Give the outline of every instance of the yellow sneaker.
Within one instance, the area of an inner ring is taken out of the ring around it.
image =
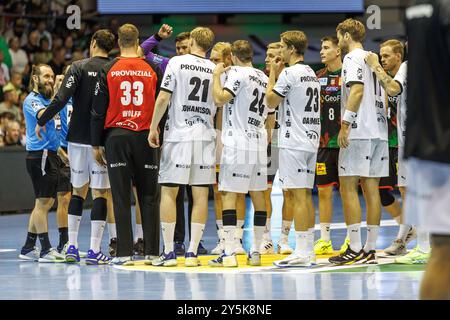
[[[328,242],[320,238],[315,243],[314,248],[314,252],[316,255],[320,255],[333,254],[333,249],[331,240],[328,241]]]
[[[346,237],[344,242],[341,247],[339,253],[342,254],[346,252],[347,248],[348,248],[350,243],[350,239]]]

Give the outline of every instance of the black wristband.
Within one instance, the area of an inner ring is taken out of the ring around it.
[[[158,42],[162,40],[163,40],[158,34],[157,32],[155,35],[154,33],[154,37]]]

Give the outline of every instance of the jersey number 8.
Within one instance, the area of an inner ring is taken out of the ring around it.
[[[132,83],[128,81],[123,81],[120,85],[120,89],[123,90],[123,95],[121,98],[121,104],[124,106],[128,106],[132,101],[134,106],[138,106],[142,105],[143,101],[143,96],[144,84],[140,81],[136,81]],[[134,92],[133,98],[131,95],[131,91],[133,88]]]

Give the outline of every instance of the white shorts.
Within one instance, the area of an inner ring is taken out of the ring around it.
[[[107,169],[106,167],[99,166],[93,158],[92,147],[88,145],[68,142],[68,155],[71,174],[70,175],[71,183],[74,188],[80,188],[89,182],[89,187],[93,189],[110,189],[110,184]]]
[[[315,174],[317,155],[317,151],[316,153],[293,149],[279,148],[279,179],[281,188],[286,189],[303,188],[312,189],[314,185]]]
[[[160,164],[159,178],[158,182],[161,184],[200,185],[205,185],[214,184],[216,181],[215,171],[216,167],[215,150],[215,141],[194,141],[172,142],[163,142],[162,153]]]
[[[267,151],[263,150],[260,152],[256,151],[242,150],[224,146],[222,151],[220,172],[219,173],[219,191],[223,191],[241,193],[246,193],[250,191],[263,191],[267,190]]]
[[[341,148],[339,154],[338,167],[339,176],[355,176],[372,178],[379,177],[385,177],[389,176],[389,153],[388,142],[377,139],[358,139],[354,140],[350,140],[349,146],[346,148]]]
[[[406,187],[407,185],[407,168],[406,161],[403,157],[404,151],[404,147],[399,147],[398,150],[398,166],[397,170],[398,178],[398,184],[397,182],[398,187]]]
[[[409,158],[407,162],[408,178],[408,187],[406,195],[405,214],[407,223],[419,226],[429,233],[441,235],[450,235],[450,164],[441,163],[413,158]]]

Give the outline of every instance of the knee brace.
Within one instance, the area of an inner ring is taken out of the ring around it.
[[[381,202],[384,207],[392,205],[395,201],[395,197],[393,196],[391,191],[387,189],[381,189],[379,190]]]
[[[69,203],[68,212],[69,215],[80,216],[82,216],[82,214],[84,199],[81,197],[76,195],[72,195]]]
[[[106,221],[107,213],[107,202],[105,198],[100,197],[93,200],[93,206],[91,212],[91,221]]]
[[[237,219],[236,210],[223,210],[222,217],[224,227],[225,226],[236,226],[237,222]]]
[[[265,211],[255,211],[254,216],[254,226],[265,226],[267,221],[267,212]]]

